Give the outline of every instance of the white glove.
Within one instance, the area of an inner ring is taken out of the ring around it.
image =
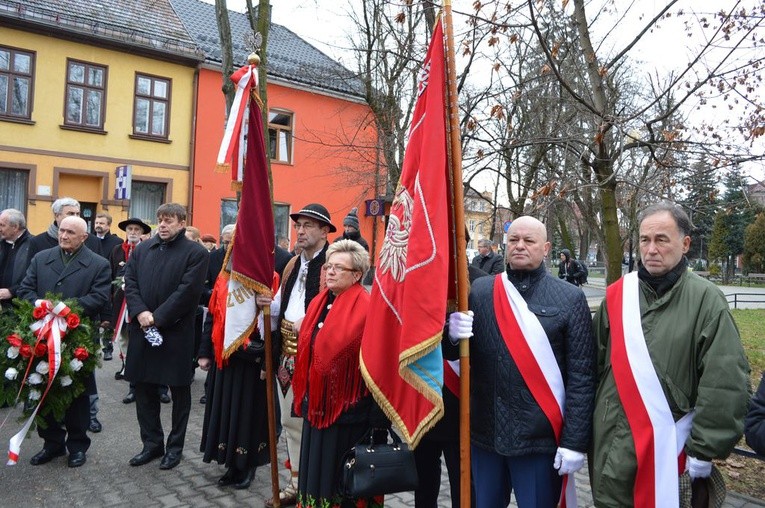
[[[698,478],[706,478],[710,476],[712,468],[712,462],[703,460],[697,459],[691,456],[687,456],[687,468],[689,475],[692,480]]]
[[[559,475],[573,474],[583,467],[585,458],[583,453],[575,451],[565,448],[559,447],[556,452],[554,463],[554,468],[558,470]]]
[[[453,344],[455,344],[461,339],[466,339],[473,336],[472,328],[473,326],[473,311],[468,311],[466,312],[454,312],[449,315],[449,337]]]

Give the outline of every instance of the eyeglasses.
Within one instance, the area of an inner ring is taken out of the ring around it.
[[[352,272],[356,271],[354,269],[342,266],[343,265],[331,264],[328,263],[324,265],[324,269],[327,271],[333,271],[337,273]]]
[[[314,223],[312,222],[306,222],[304,223],[295,223],[294,222],[293,227],[296,231],[302,228],[302,229],[307,231],[315,228],[318,226]]]

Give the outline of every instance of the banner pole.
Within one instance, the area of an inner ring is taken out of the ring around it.
[[[276,416],[274,394],[274,371],[273,366],[270,321],[270,305],[262,306],[264,329],[264,350],[266,369],[266,380],[267,402],[269,445],[271,471],[272,491],[273,507],[280,508],[280,495],[276,442]]]
[[[444,29],[446,41],[447,99],[449,146],[449,167],[452,175],[454,224],[456,236],[455,246],[456,256],[457,291],[457,310],[463,312],[468,310],[468,265],[466,248],[464,209],[464,197],[462,175],[462,158],[459,119],[458,94],[456,87],[456,69],[451,0],[444,0]],[[469,345],[468,340],[462,339],[459,344],[460,362],[460,507],[467,508],[471,507],[470,406],[470,378]]]

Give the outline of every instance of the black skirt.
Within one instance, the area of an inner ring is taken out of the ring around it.
[[[267,403],[266,396],[266,381],[260,379],[262,356],[238,351],[231,356],[228,365],[219,370],[214,362],[208,377],[207,397],[200,450],[203,454],[203,461],[207,463],[214,461],[229,468],[244,470],[269,463]]]
[[[383,507],[383,496],[368,499],[360,503],[354,499],[342,498],[339,493],[339,482],[343,456],[349,450],[368,432],[369,426],[367,421],[346,424],[336,423],[324,429],[315,428],[305,419],[302,434],[298,489],[298,505],[306,508],[324,506],[327,502],[329,506],[350,507],[363,506],[374,508]]]

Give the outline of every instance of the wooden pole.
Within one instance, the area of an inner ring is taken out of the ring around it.
[[[459,120],[458,93],[456,87],[456,71],[451,0],[444,0],[444,27],[446,42],[447,100],[449,143],[449,163],[452,179],[454,224],[456,236],[455,246],[456,254],[457,289],[457,311],[468,311],[468,265],[466,249],[462,171],[462,159]],[[460,507],[471,508],[470,428],[470,378],[469,345],[468,340],[460,340]]]
[[[274,396],[274,378],[272,352],[270,321],[270,305],[262,306],[263,315],[265,355],[267,402],[269,441],[273,507],[280,508],[280,495],[276,443],[276,416]]]

